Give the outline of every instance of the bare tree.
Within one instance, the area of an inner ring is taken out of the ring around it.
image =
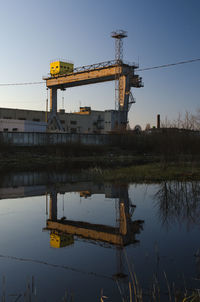
[[[169,120],[166,116],[165,118],[161,125],[165,128],[174,128],[190,130],[200,130],[200,109],[198,109],[196,113],[197,114],[193,114],[188,111],[185,111],[185,113],[183,117],[181,113],[179,113],[177,118],[173,120]]]

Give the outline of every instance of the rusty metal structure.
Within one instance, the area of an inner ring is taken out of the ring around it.
[[[115,39],[115,59],[118,64],[119,68],[123,60],[123,40],[126,36],[127,38],[127,32],[122,30],[119,30],[111,33],[111,37]],[[119,72],[116,72],[115,79],[115,110],[118,110],[122,99],[123,97],[123,84],[121,80],[120,79],[120,69]]]
[[[128,112],[132,103],[136,102],[135,101],[131,93],[131,87],[138,88],[143,87],[142,79],[134,71],[139,67],[135,64],[127,64],[122,61],[122,38],[126,37],[125,33],[120,32],[118,36],[116,31],[112,36],[116,41],[116,59],[112,61],[108,61],[86,66],[74,68],[73,72],[44,78],[46,81],[46,86],[50,91],[50,116],[48,120],[49,125],[53,124],[55,128],[59,131],[63,131],[63,128],[57,115],[57,89],[63,90],[74,87],[104,82],[109,81],[115,81],[116,85],[116,98],[117,104],[118,118],[116,122],[116,129],[125,129],[127,125],[128,119]]]
[[[89,240],[93,240],[99,242],[103,242],[115,246],[122,247],[136,242],[135,235],[141,232],[143,222],[139,220],[132,221],[131,217],[135,208],[130,204],[130,200],[128,194],[127,187],[125,187],[120,189],[118,201],[119,213],[119,226],[117,227],[108,226],[108,225],[93,224],[86,222],[69,220],[65,218],[58,219],[57,216],[58,211],[57,192],[51,192],[49,202],[49,218],[46,222],[46,228],[43,230],[56,231],[62,233],[70,234],[82,237]]]
[[[55,248],[59,248],[73,244],[77,240],[81,239],[88,242],[108,248],[113,248],[116,252],[116,268],[112,277],[117,283],[118,281],[123,294],[125,297],[127,283],[128,283],[126,266],[124,256],[124,252],[125,246],[132,244],[138,244],[139,242],[136,237],[143,229],[144,220],[133,220],[132,217],[136,206],[131,203],[128,192],[128,186],[124,186],[116,187],[116,190],[112,190],[112,196],[115,197],[115,201],[119,209],[119,217],[116,215],[118,222],[116,226],[112,226],[105,224],[90,223],[85,221],[77,221],[68,219],[64,216],[58,219],[59,207],[59,203],[57,199],[57,192],[55,191],[50,193],[49,199],[47,202],[47,214],[46,227],[42,230],[50,232],[50,245]],[[80,196],[86,198],[92,196],[92,190],[88,190],[86,186],[85,189],[80,191]]]

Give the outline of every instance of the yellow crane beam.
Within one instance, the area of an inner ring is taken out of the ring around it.
[[[93,84],[107,81],[111,81],[115,80],[116,75],[129,77],[130,85],[132,87],[141,87],[142,83],[141,82],[141,78],[137,75],[134,74],[134,72],[135,66],[131,66],[126,64],[119,65],[115,64],[116,65],[107,66],[99,68],[96,68],[92,70],[85,70],[77,72],[76,71],[70,74],[57,76],[58,77],[53,77],[45,78],[46,82],[46,87],[51,88],[63,89],[77,86]]]

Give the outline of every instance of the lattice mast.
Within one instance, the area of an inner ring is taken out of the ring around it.
[[[115,58],[117,66],[116,74],[115,79],[115,110],[119,110],[120,109],[120,105],[123,97],[123,89],[122,84],[120,80],[120,75],[119,70],[120,72],[120,66],[123,62],[123,40],[126,36],[127,38],[127,32],[123,30],[118,30],[111,33],[111,37],[115,39]]]

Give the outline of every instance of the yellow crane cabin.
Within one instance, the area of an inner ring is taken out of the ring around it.
[[[62,234],[55,231],[52,231],[50,235],[50,246],[54,248],[61,248],[67,246],[68,246],[74,243],[74,240],[73,235],[69,234]]]
[[[74,68],[74,64],[69,62],[55,61],[56,62],[51,62],[50,65],[50,72],[51,76],[54,76],[67,74],[72,73]]]

